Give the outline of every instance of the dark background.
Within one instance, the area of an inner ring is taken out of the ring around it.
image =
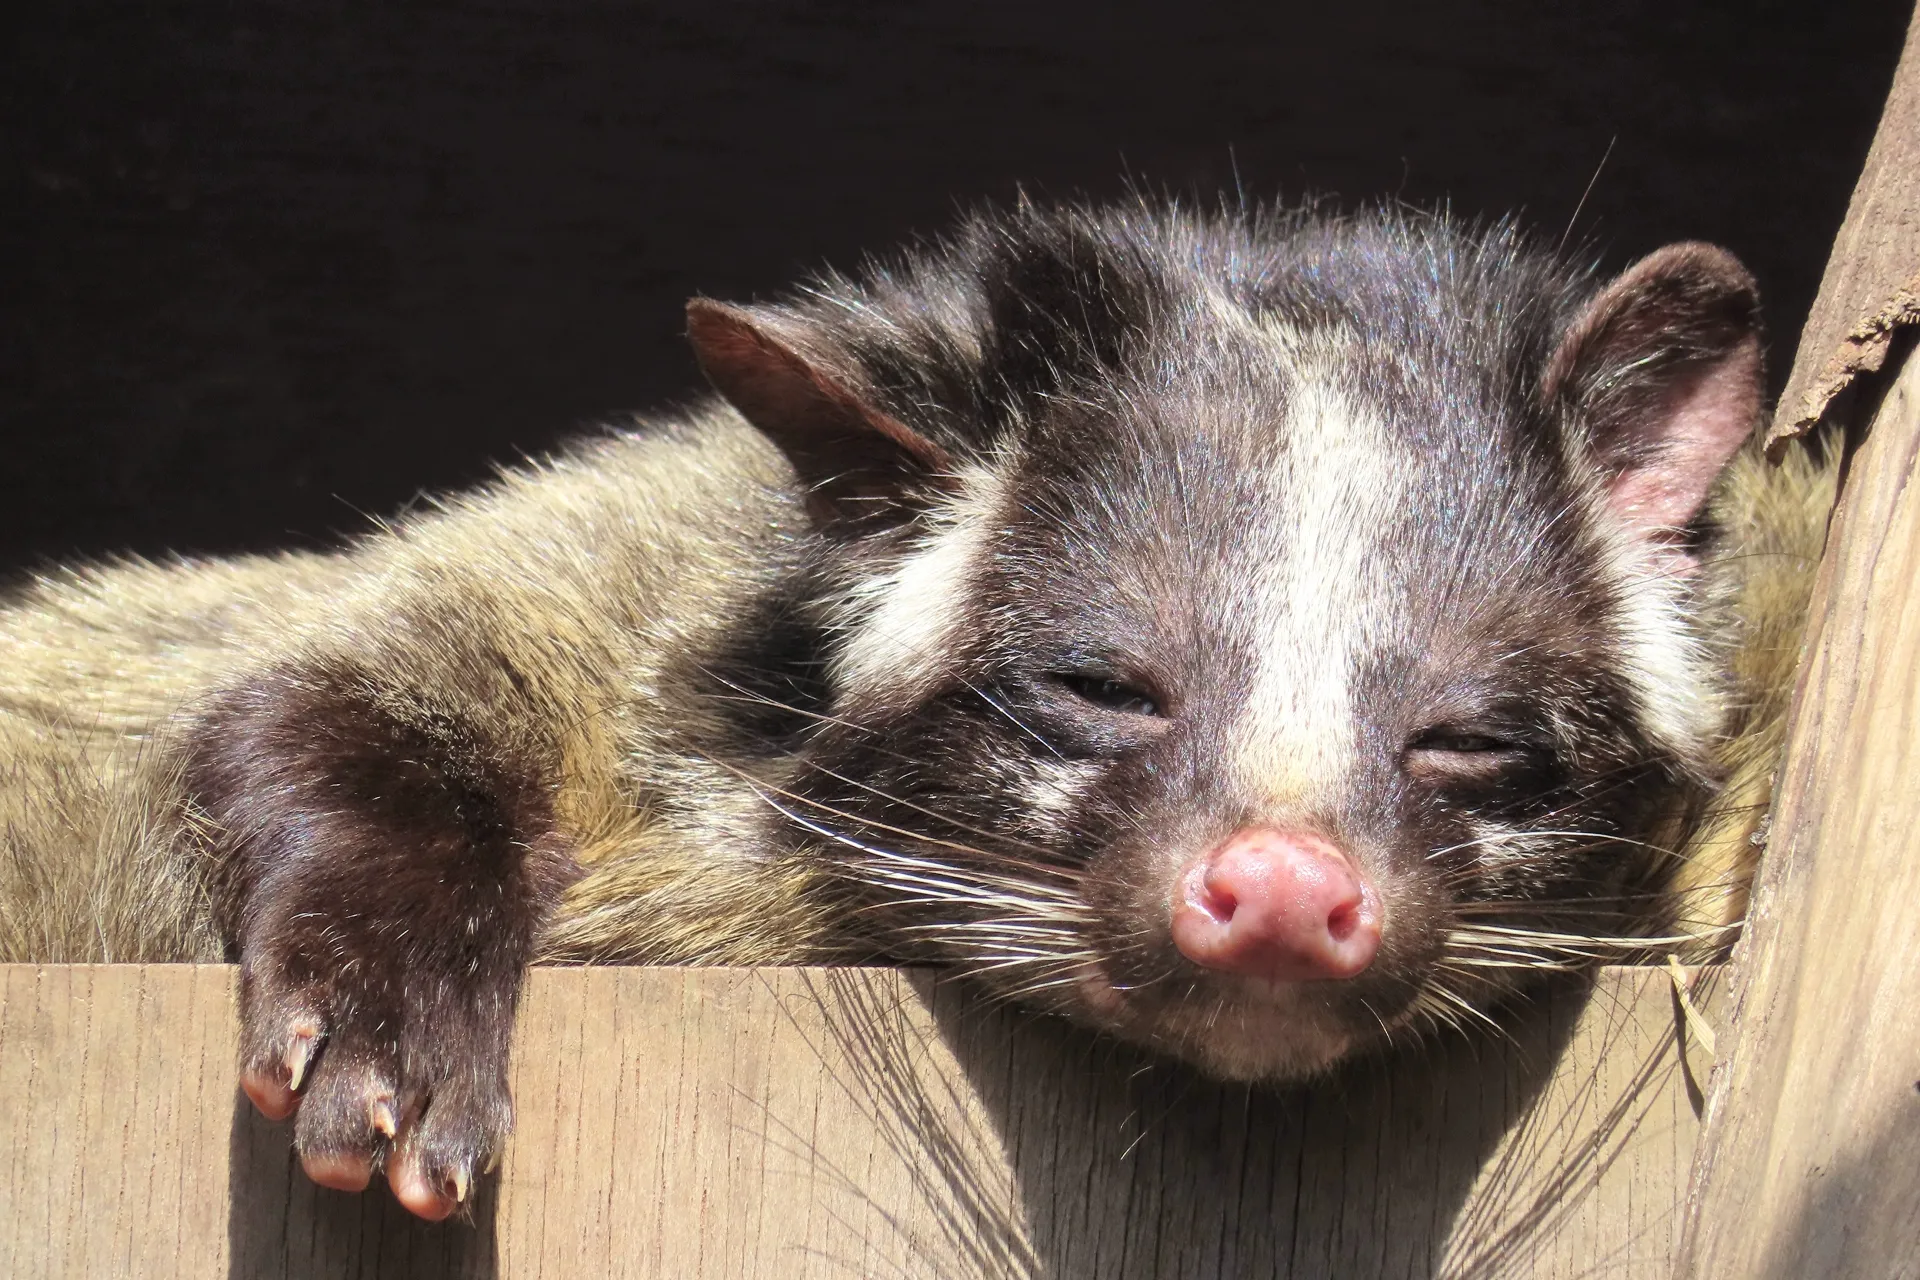
[[[1715,238],[1747,258],[1770,297],[1777,387],[1870,138],[1910,11],[1907,1],[1709,4],[1387,3],[830,3],[349,5],[314,1],[134,6],[45,1],[0,26],[0,571],[76,554],[312,545],[426,489],[465,483],[598,417],[687,395],[698,376],[680,341],[682,299],[696,291],[741,299],[945,223],[957,205],[1014,193],[1119,195],[1132,182],[1189,193],[1389,195],[1475,214],[1517,211],[1557,238],[1611,146],[1572,232],[1611,268],[1672,238]]]

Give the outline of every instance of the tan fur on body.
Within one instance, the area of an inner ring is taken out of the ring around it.
[[[564,834],[589,873],[569,891],[545,950],[554,959],[768,964],[818,958],[819,925],[802,901],[806,874],[739,846],[730,814],[702,804],[718,766],[662,752],[661,719],[701,715],[700,703],[675,684],[674,659],[728,625],[767,557],[755,548],[791,536],[779,455],[735,416],[720,410],[690,424],[600,441],[376,532],[335,556],[300,553],[162,566],[138,561],[43,576],[0,613],[0,961],[216,961],[224,952],[211,918],[197,821],[181,790],[175,736],[207,694],[260,669],[344,654],[395,690],[413,689],[503,739],[557,738],[563,782],[555,803]],[[476,652],[495,652],[530,684],[535,724],[511,724],[523,699],[490,698],[470,667]]]
[[[1836,494],[1840,442],[1831,441],[1822,458],[1796,444],[1775,467],[1764,460],[1756,439],[1732,461],[1721,481],[1712,511],[1727,536],[1712,571],[1719,575],[1732,619],[1728,717],[1717,756],[1723,782],[1708,811],[1686,836],[1674,889],[1679,926],[1712,941],[1716,930],[1745,918],[1750,883],[1765,842],[1764,821],[1771,806],[1775,771],[1782,750],[1814,580]]]
[[[795,963],[831,955],[833,931],[807,868],[743,845],[747,815],[726,813],[714,762],[685,758],[662,743],[666,720],[710,714],[675,673],[675,660],[733,623],[799,513],[781,494],[786,463],[730,410],[715,409],[689,423],[613,437],[396,523],[333,555],[301,553],[161,565],[137,561],[43,576],[0,612],[0,960],[48,962],[218,960],[225,952],[211,915],[196,816],[182,793],[174,733],[210,693],[261,669],[337,653],[508,740],[538,741],[559,754],[561,828],[588,874],[568,891],[543,948],[549,959],[665,963]],[[1741,914],[1757,848],[1750,838],[1768,803],[1810,586],[1833,496],[1832,470],[1798,454],[1772,469],[1749,449],[1727,471],[1717,509],[1728,539],[1716,563],[1733,613],[1732,710],[1720,758],[1727,785],[1684,844],[1677,914],[1704,937]],[[469,669],[481,652],[499,653],[534,686],[526,699],[487,697],[495,672]]]

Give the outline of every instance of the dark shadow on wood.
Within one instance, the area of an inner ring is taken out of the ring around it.
[[[1456,1229],[1476,1178],[1514,1125],[1564,1120],[1528,1115],[1567,1045],[1589,994],[1584,982],[1564,981],[1506,1019],[1506,1037],[1451,1036],[1353,1064],[1331,1080],[1287,1089],[1220,1084],[1185,1067],[1046,1018],[987,1004],[960,985],[921,972],[911,976],[913,997],[930,1007],[961,1078],[943,1075],[899,1008],[899,995],[850,970],[824,976],[815,995],[827,1013],[825,1055],[849,1067],[840,1082],[915,1174],[921,1198],[934,1206],[958,1275],[1103,1279],[1149,1277],[1497,1274],[1524,1249],[1526,1232],[1566,1206],[1503,1203],[1495,1221],[1459,1223],[1483,1235],[1462,1252]],[[1632,1105],[1601,1099],[1591,1142],[1575,1142],[1564,1169],[1524,1169],[1526,1190],[1541,1176],[1557,1197],[1578,1197],[1632,1122]],[[1002,1150],[1013,1168],[1011,1186],[982,1151]],[[981,1104],[972,1113],[954,1102],[970,1092]]]
[[[1045,1020],[982,1016],[959,989],[944,985],[930,992],[941,1027],[1005,1135],[1025,1127],[1022,1112],[1036,1107],[1075,1116],[1089,1141],[1078,1150],[1012,1145],[1020,1202],[1049,1277],[1218,1276],[1437,1275],[1451,1223],[1501,1136],[1525,1111],[1551,1072],[1574,1021],[1563,998],[1551,1004],[1558,1016],[1515,1028],[1515,1044],[1455,1037],[1356,1062],[1328,1080],[1287,1088],[1219,1084],[1187,1068]],[[995,1024],[1015,1021],[1010,1057]],[[1462,1089],[1479,1095],[1460,1106]]]
[[[477,1189],[471,1222],[426,1223],[408,1214],[378,1182],[363,1195],[319,1189],[305,1177],[292,1150],[291,1125],[268,1123],[236,1090],[229,1146],[229,1280],[298,1280],[371,1275],[486,1280],[499,1274],[496,1222],[498,1179],[486,1177]]]
[[[1920,1129],[1920,1079],[1908,1097],[1889,1101],[1884,1128],[1870,1147],[1807,1173],[1810,1188],[1797,1219],[1763,1224],[1769,1238],[1778,1243],[1755,1280],[1798,1280],[1813,1276],[1858,1277],[1885,1275],[1890,1280],[1920,1280],[1920,1199],[1914,1180],[1897,1172],[1914,1167],[1913,1134]]]
[[[1533,1092],[1517,1107],[1504,1145],[1486,1169],[1472,1197],[1451,1222],[1440,1275],[1461,1280],[1521,1280],[1536,1273],[1534,1263],[1554,1236],[1601,1191],[1602,1180],[1632,1172],[1615,1168],[1668,1093],[1674,1073],[1703,1072],[1709,1064],[1702,1051],[1689,1044],[1677,1001],[1649,1027],[1643,1021],[1648,1011],[1628,992],[1615,988],[1613,1005],[1593,1011],[1585,1075],[1561,1081],[1549,1096],[1539,1094],[1543,1079],[1531,1076],[1531,1062],[1520,1064]],[[1502,1022],[1524,1040],[1546,1031],[1555,1059],[1565,1052],[1594,990],[1563,987],[1545,991],[1526,1009],[1509,1011]],[[1632,1270],[1638,1257],[1663,1255],[1670,1243],[1618,1232],[1593,1242],[1582,1275],[1604,1276]],[[1643,1187],[1647,1228],[1661,1209],[1661,1189]],[[1706,1006],[1718,979],[1716,971],[1695,984],[1694,998]],[[1677,1210],[1682,1187],[1677,1183],[1664,1190]],[[1648,968],[1645,981],[1670,982],[1662,970]]]

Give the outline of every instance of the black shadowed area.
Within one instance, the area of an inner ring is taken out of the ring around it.
[[[1776,385],[1868,144],[1910,7],[1902,2],[1543,5],[1536,2],[1177,5],[1101,2],[872,5],[814,0],[635,6],[515,0],[484,6],[261,3],[41,4],[0,21],[0,572],[75,556],[317,545],[427,490],[477,481],[493,463],[546,449],[586,423],[686,396],[701,384],[683,337],[686,296],[763,297],[802,273],[946,224],[956,205],[1016,194],[1118,196],[1130,183],[1201,194],[1392,196],[1472,214],[1518,211],[1552,237],[1566,227],[1610,269],[1675,238],[1719,240],[1757,273],[1774,335]]]

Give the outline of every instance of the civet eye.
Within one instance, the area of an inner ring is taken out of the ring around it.
[[[1438,728],[1428,730],[1416,736],[1408,745],[1408,750],[1472,754],[1511,752],[1522,750],[1520,746],[1488,734],[1453,728]]]
[[[1442,725],[1427,729],[1410,738],[1403,754],[1403,767],[1412,775],[1442,785],[1483,785],[1552,764],[1552,749],[1479,727]]]
[[[1053,679],[1082,699],[1107,709],[1128,714],[1147,716],[1156,716],[1160,714],[1159,704],[1150,694],[1126,683],[1102,676],[1077,673],[1053,673]]]

